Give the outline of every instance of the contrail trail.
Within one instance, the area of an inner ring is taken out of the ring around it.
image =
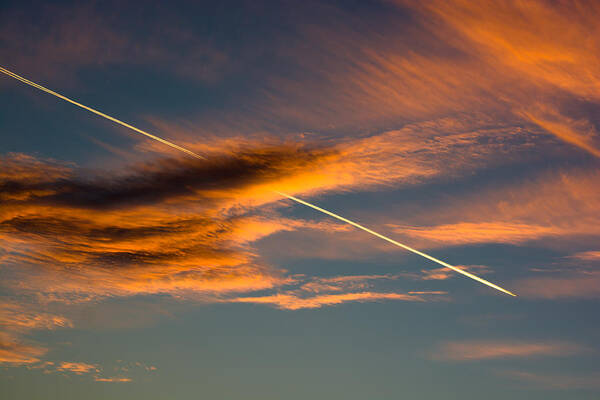
[[[305,201],[281,192],[273,191],[282,196],[342,221],[404,249],[421,256],[488,286],[505,293],[517,297],[515,294],[492,283],[462,269],[452,265],[405,245],[345,218]],[[201,160],[206,158],[191,151],[133,126],[99,111],[68,98],[16,74],[0,66],[0,72],[1,72],[22,82],[59,98],[100,116],[160,142]]]
[[[126,123],[118,119],[103,113],[97,110],[82,104],[44,87],[38,84],[16,74],[0,66],[0,72],[1,72],[33,87],[50,94],[93,113],[105,118],[139,133],[151,138],[194,157],[200,159],[206,159],[204,157],[166,140],[151,134],[143,130]]]
[[[477,281],[512,296],[517,296],[515,294],[479,277],[460,268],[449,264],[436,258],[394,240],[365,227],[357,223],[324,209],[300,199],[281,192],[274,191],[282,196],[309,207],[356,227],[377,237],[404,249],[428,259]]]

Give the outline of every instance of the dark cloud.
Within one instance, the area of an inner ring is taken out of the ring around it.
[[[182,159],[169,158],[134,166],[124,174],[109,177],[98,174],[92,177],[59,177],[53,180],[46,179],[35,181],[24,180],[17,174],[0,178],[0,191],[4,196],[13,198],[12,203],[16,204],[24,202],[31,204],[64,206],[99,209],[111,209],[154,203],[187,196],[203,197],[202,191],[223,190],[241,188],[253,184],[277,179],[303,168],[307,168],[332,152],[331,151],[288,147],[262,149],[255,152],[243,152],[230,156],[214,157],[209,160]],[[32,220],[33,225],[43,229],[45,221]],[[23,220],[16,220],[11,226],[23,226]],[[5,169],[10,169],[10,165],[4,165]]]

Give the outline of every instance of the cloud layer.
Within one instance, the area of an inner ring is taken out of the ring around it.
[[[315,240],[317,249],[304,250],[294,242],[278,243],[289,257],[356,258],[386,249],[334,221],[284,218],[276,190],[304,197],[336,193],[409,188],[444,182],[448,186],[460,178],[496,169],[515,179],[486,183],[418,199],[402,217],[394,221],[386,211],[373,211],[371,222],[418,249],[493,244],[542,247],[573,255],[555,260],[562,267],[552,271],[546,266],[519,271],[510,286],[524,299],[597,299],[600,295],[597,240],[600,235],[599,136],[600,74],[599,6],[594,2],[506,1],[432,1],[420,4],[401,0],[382,4],[374,14],[354,15],[345,8],[311,3],[268,16],[286,28],[266,28],[255,36],[230,40],[228,26],[211,38],[163,9],[148,7],[145,12],[161,14],[160,23],[123,21],[116,16],[130,9],[118,8],[114,15],[91,7],[45,6],[43,25],[36,17],[11,10],[0,17],[1,54],[21,74],[81,93],[93,93],[98,88],[80,86],[91,71],[106,80],[129,80],[129,70],[166,79],[157,86],[192,87],[191,93],[144,120],[158,133],[209,158],[205,161],[190,161],[156,143],[141,140],[133,150],[150,157],[144,162],[127,164],[124,169],[85,171],[73,165],[21,154],[4,154],[0,160],[0,250],[5,298],[0,299],[0,363],[92,378],[99,382],[129,382],[125,369],[105,376],[103,367],[92,361],[49,361],[50,348],[31,339],[35,331],[76,327],[76,322],[49,306],[158,295],[215,304],[260,304],[284,310],[307,310],[353,303],[388,301],[421,302],[449,299],[446,292],[426,289],[453,276],[445,269],[415,269],[419,272],[321,276],[299,275],[267,262],[258,250],[258,242],[282,232],[291,235],[296,231]],[[453,341],[441,344],[431,357],[451,361],[518,359],[579,355],[588,349],[563,341],[498,340]],[[553,377],[516,370],[512,377],[551,386]],[[567,377],[554,387],[595,387],[588,378]],[[394,282],[410,277],[413,290],[396,290]],[[478,274],[493,272],[493,266],[465,266]],[[130,150],[105,146],[124,159]],[[131,84],[132,95],[148,94]]]

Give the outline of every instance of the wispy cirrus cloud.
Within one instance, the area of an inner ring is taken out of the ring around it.
[[[153,372],[157,370],[156,366],[146,364],[141,362],[126,362],[119,360],[110,368],[105,368],[101,364],[75,361],[42,361],[38,360],[25,366],[29,369],[37,369],[41,370],[46,374],[58,374],[85,377],[90,377],[96,382],[107,382],[120,383],[133,382],[132,378],[125,375],[144,373],[144,374]],[[106,376],[109,369],[114,376]]]
[[[482,243],[511,243],[515,244],[550,236],[567,235],[571,235],[575,233],[569,229],[563,230],[550,226],[542,226],[534,224],[518,223],[496,221],[492,222],[461,222],[430,227],[393,226],[396,232],[406,234],[418,238],[437,242],[444,245],[458,245]]]
[[[213,82],[221,77],[231,64],[227,51],[218,48],[209,40],[195,34],[191,27],[168,25],[168,12],[155,10],[162,13],[161,23],[145,24],[146,18],[140,18],[137,24],[147,32],[142,36],[135,33],[130,22],[124,23],[106,9],[92,5],[79,5],[75,7],[62,7],[58,5],[44,4],[39,9],[25,14],[16,9],[7,8],[3,14],[0,32],[4,45],[0,53],[4,60],[10,60],[10,67],[28,74],[34,74],[40,79],[59,78],[62,83],[71,82],[78,71],[85,68],[124,66],[148,67],[171,72],[181,77],[201,82]],[[45,16],[43,25],[35,18],[38,12]],[[127,13],[136,13],[134,9]]]
[[[473,2],[459,0],[448,2],[437,1],[416,5],[401,1],[397,3],[415,10],[425,18],[425,24],[451,45],[472,56],[475,61],[472,65],[494,66],[491,78],[495,84],[510,83],[511,92],[494,85],[494,90],[515,114],[540,127],[549,133],[595,156],[600,156],[600,141],[593,124],[599,122],[569,114],[564,105],[580,99],[593,103],[599,102],[600,70],[597,66],[600,46],[596,17],[600,11],[596,3],[579,3],[575,6],[541,0],[526,3],[515,1],[500,3],[491,1]]]
[[[587,261],[593,261],[600,260],[600,251],[596,251],[592,250],[593,251],[588,251],[576,253],[571,256],[572,258]]]
[[[121,377],[96,377],[93,379],[97,382],[111,382],[122,383],[131,382],[132,380],[131,378]]]
[[[371,281],[380,280],[393,280],[398,278],[398,275],[347,275],[343,276],[327,277],[322,278],[318,277],[312,278],[309,282],[302,284],[301,288],[303,291],[316,293],[345,291],[349,289],[358,290],[362,290],[369,287]]]
[[[543,246],[552,246],[559,238],[565,247],[569,248],[568,241],[580,246],[586,243],[593,247],[600,233],[600,219],[597,211],[600,207],[600,190],[596,183],[600,178],[597,170],[577,168],[546,172],[525,180],[487,189],[474,194],[464,193],[455,199],[446,199],[445,204],[438,207],[430,207],[422,213],[415,213],[414,221],[420,226],[402,225],[388,225],[399,235],[403,235],[421,247],[458,246],[487,243],[500,243],[523,245],[533,242]],[[591,264],[596,258],[596,251],[576,253],[560,261],[571,264],[577,260],[584,265],[577,268],[573,266],[552,272],[545,268],[541,268],[546,274],[537,273],[533,276],[517,279],[513,285],[516,292],[525,297],[542,299],[597,298],[599,284],[598,271]],[[430,226],[429,221],[437,222]]]
[[[40,311],[35,311],[15,302],[0,303],[0,325],[5,329],[9,329],[14,332],[26,332],[32,330],[39,329],[50,330],[59,328],[72,327],[73,325],[70,320],[62,316]]]
[[[587,97],[598,97],[597,89],[600,84],[600,72],[597,67],[599,41],[597,35],[592,35],[599,30],[594,18],[600,11],[597,3],[579,3],[573,7],[564,3],[557,3],[541,0],[533,1],[526,4],[518,1],[499,3],[490,0],[474,3],[467,1],[458,0],[449,2],[437,1],[417,6],[437,16],[458,32],[462,33],[461,37],[452,36],[447,39],[458,41],[469,38],[469,45],[476,44],[474,51],[494,62],[499,62],[536,82],[544,82]],[[586,37],[590,39],[582,43],[581,39]]]
[[[434,350],[430,354],[431,358],[448,361],[473,361],[493,359],[518,358],[545,357],[558,357],[575,355],[588,350],[585,346],[567,342],[521,341],[487,340],[466,340],[462,341],[451,341],[442,343]]]
[[[67,372],[71,372],[78,375],[86,374],[91,373],[96,373],[100,372],[100,368],[98,365],[85,363],[81,362],[60,362],[56,367],[56,371]]]
[[[580,270],[571,272],[564,272],[547,276],[536,276],[525,278],[518,280],[514,283],[516,289],[525,296],[536,299],[544,299],[548,300],[557,299],[595,299],[600,297],[600,271],[596,270]]]
[[[352,302],[370,302],[388,300],[397,300],[404,301],[421,302],[425,301],[424,297],[420,294],[402,293],[368,292],[351,292],[353,293],[331,294],[318,295],[309,297],[301,297],[295,294],[279,294],[251,297],[252,296],[228,299],[228,302],[239,303],[247,303],[272,305],[281,309],[292,310],[320,308],[326,306],[338,305],[343,303]]]
[[[597,55],[600,49],[595,19],[599,12],[596,4],[580,3],[575,7],[543,0],[529,2],[509,1],[501,4],[491,1],[474,3],[458,0],[449,2],[435,1],[424,4],[397,0],[397,10],[390,9],[372,20],[339,13],[342,17],[329,24],[307,23],[299,27],[300,38],[289,38],[280,56],[295,67],[297,74],[280,76],[273,74],[266,79],[267,93],[252,108],[252,115],[261,119],[302,126],[309,131],[338,131],[359,133],[366,130],[381,130],[417,120],[429,120],[459,113],[473,113],[490,117],[496,121],[511,122],[532,133],[544,132],[596,157],[600,155],[600,140],[597,130],[598,118],[584,110],[597,107],[600,78]],[[588,107],[574,107],[582,102]]]
[[[16,338],[3,332],[0,332],[0,363],[10,365],[16,366],[32,364],[40,361],[40,357],[44,355],[48,350],[47,348],[37,345],[23,343],[23,341]]]
[[[445,280],[458,275],[454,272],[446,268],[434,268],[436,269],[421,270],[421,274],[417,279],[426,280]],[[485,266],[478,265],[474,265],[462,266],[457,266],[462,269],[473,273],[477,275],[483,275],[491,272],[490,268]]]
[[[595,127],[589,120],[572,118],[566,115],[561,114],[558,110],[538,105],[535,109],[521,112],[523,116],[543,129],[564,141],[582,149],[596,157],[600,157],[599,135]]]
[[[85,285],[85,280],[92,278],[98,283],[83,292],[94,295],[123,295],[192,289],[214,291],[267,289],[282,280],[277,274],[253,263],[253,254],[245,247],[249,242],[282,229],[290,229],[285,222],[266,219],[262,217],[232,213],[227,215],[235,195],[223,193],[239,190],[276,177],[284,164],[290,162],[290,157],[285,156],[277,161],[265,154],[261,159],[262,166],[252,166],[250,160],[217,161],[211,166],[195,166],[185,161],[170,161],[162,165],[146,165],[137,175],[102,182],[47,176],[41,181],[19,181],[15,175],[3,185],[3,193],[11,198],[2,206],[2,239],[8,252],[4,256],[7,262],[24,262],[52,272],[56,286],[41,284],[50,291],[78,293]],[[83,274],[71,274],[63,266],[88,265]],[[180,211],[183,204],[189,205],[184,213]],[[288,221],[289,226],[297,226],[296,222]],[[30,285],[36,277],[30,277]]]
[[[190,125],[195,137],[208,133],[220,135],[232,133],[284,135],[294,126],[293,132],[351,131],[354,135],[395,129],[409,122],[433,120],[459,114],[482,116],[516,126],[532,134],[546,132],[598,157],[598,120],[584,110],[599,102],[600,72],[597,66],[600,46],[595,19],[599,9],[592,3],[578,3],[577,8],[541,0],[526,5],[515,0],[501,5],[491,1],[473,3],[457,0],[422,4],[400,1],[384,6],[371,18],[360,18],[339,8],[321,5],[322,18],[304,18],[303,7],[298,6],[295,19],[285,12],[280,14],[294,29],[271,35],[266,45],[271,51],[265,52],[251,41],[242,41],[236,51],[236,62],[232,62],[230,45],[203,39],[191,25],[181,24],[177,30],[156,24],[143,27],[150,33],[143,38],[135,35],[109,11],[90,7],[64,9],[59,6],[47,6],[52,17],[41,31],[28,16],[8,12],[3,28],[7,58],[15,60],[15,69],[50,75],[70,74],[85,66],[133,65],[140,68],[150,65],[174,76],[203,81],[216,81],[226,70],[249,74],[257,84],[245,89],[243,104],[234,100],[236,111],[209,110]],[[286,67],[284,72],[256,67],[256,59],[261,55]],[[169,10],[157,10],[163,19],[169,21]],[[569,107],[575,102],[585,102],[589,107]],[[238,63],[245,68],[231,67]]]
[[[510,378],[540,389],[559,390],[590,389],[596,389],[600,387],[600,373],[593,373],[571,374],[549,373],[535,372],[519,370],[498,371],[498,375]]]
[[[345,275],[341,276],[297,278],[305,282],[292,289],[286,291],[268,295],[231,298],[224,301],[235,303],[263,304],[286,310],[314,309],[346,303],[357,302],[399,301],[418,302],[445,300],[448,293],[444,291],[409,291],[404,293],[389,291],[375,290],[376,283],[398,279],[402,275]]]
[[[544,238],[573,237],[594,237],[600,235],[600,221],[597,211],[600,206],[600,191],[595,183],[600,177],[596,170],[578,169],[544,173],[520,182],[511,183],[470,194],[464,193],[455,199],[447,199],[446,204],[421,212],[414,220],[421,222],[418,227],[407,225],[389,225],[396,232],[419,240],[424,245],[436,246],[459,245],[483,243],[506,243],[517,244]],[[436,221],[435,225],[430,225],[429,221]]]
[[[0,303],[0,364],[6,364],[16,366],[25,365],[29,365],[40,362],[42,356],[46,354],[48,350],[46,347],[27,339],[26,335],[32,331],[39,330],[53,330],[63,328],[69,328],[73,327],[72,322],[66,317],[39,310],[42,308],[34,304],[20,304],[17,298],[3,299]]]

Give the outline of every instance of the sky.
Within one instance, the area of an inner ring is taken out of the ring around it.
[[[1,74],[0,83],[0,394],[6,399],[309,399],[594,399],[600,397],[600,319],[600,38],[600,2],[591,1],[285,1],[225,1],[217,2],[3,2],[0,6],[0,66],[35,82],[202,156],[200,160]],[[489,281],[518,295],[510,296],[278,194],[278,190],[300,198]]]

